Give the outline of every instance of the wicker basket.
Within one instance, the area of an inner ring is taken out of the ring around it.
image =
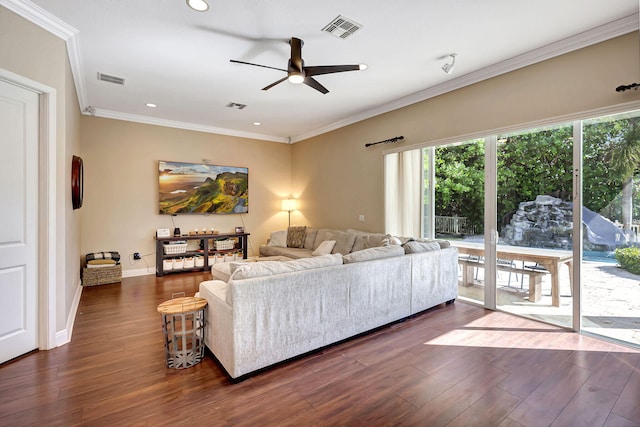
[[[122,266],[119,264],[107,267],[93,268],[83,268],[82,281],[82,286],[91,286],[114,283],[121,282],[122,272]]]
[[[181,254],[186,252],[187,247],[188,243],[180,243],[176,244],[165,244],[164,247],[164,252],[166,255],[177,254]]]
[[[173,263],[173,269],[175,270],[179,270],[184,268],[184,258],[174,258]]]
[[[218,250],[230,250],[234,248],[235,246],[235,240],[231,239],[227,239],[223,240],[216,240],[215,243],[215,249]]]

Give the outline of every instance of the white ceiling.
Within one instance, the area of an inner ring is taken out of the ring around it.
[[[208,0],[211,9],[203,13],[190,10],[184,0],[0,0],[1,4],[67,39],[69,53],[81,107],[100,116],[278,141],[296,141],[514,69],[638,29],[638,0],[406,0],[401,2],[374,0],[303,2],[296,0],[268,0],[252,1]],[[285,76],[285,72],[230,63],[230,58],[286,69],[290,51],[287,40],[293,36],[304,39],[303,57],[306,65],[368,64],[369,69],[315,77],[331,91],[326,96],[307,86],[285,82],[265,92],[261,88]],[[320,30],[339,14],[364,25],[359,31],[344,41]],[[456,68],[451,76],[442,71],[447,54],[458,53]],[[124,87],[97,80],[97,72],[124,78]],[[224,107],[231,102],[248,105],[241,110]],[[154,110],[145,106],[148,101],[159,105]]]

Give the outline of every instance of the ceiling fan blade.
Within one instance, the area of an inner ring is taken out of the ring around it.
[[[286,75],[285,77],[261,89],[267,91],[268,90],[273,87],[280,83],[284,82],[288,78]]]
[[[289,62],[289,67],[296,71],[301,72],[304,67],[304,63],[302,57],[302,47],[304,43],[301,39],[292,37],[290,41],[291,49],[291,54]]]
[[[330,91],[327,89],[317,81],[311,77],[307,76],[304,81],[304,85],[305,84],[315,89],[324,94],[326,94]]]
[[[287,70],[279,68],[263,65],[252,63],[236,60],[230,60],[230,62],[235,63],[254,66],[271,69],[287,72]]]
[[[313,76],[326,74],[343,72],[360,70],[361,69],[360,65],[335,65],[333,66],[310,66],[304,67],[305,75],[308,76]]]

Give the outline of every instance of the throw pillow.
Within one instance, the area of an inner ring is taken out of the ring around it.
[[[434,241],[438,243],[441,249],[445,249],[450,247],[451,245],[449,241],[448,240],[438,239],[434,240],[424,239],[415,239],[415,241],[420,242],[432,242]]]
[[[425,242],[411,241],[402,245],[406,254],[419,253],[432,251],[436,251],[441,249],[439,243],[435,241]]]
[[[111,267],[117,264],[116,260],[110,259],[94,259],[96,260],[91,260],[87,261],[87,267],[90,268]]]
[[[398,245],[393,245],[389,246],[383,246],[366,249],[351,253],[343,256],[343,260],[344,264],[354,263],[359,262],[404,255],[404,249]]]
[[[286,246],[292,248],[303,248],[305,241],[305,236],[306,226],[290,226],[287,230],[287,237]]]
[[[228,263],[217,263],[212,266],[211,271],[212,277],[217,280],[222,280],[220,281],[228,282],[230,276],[232,272],[231,269],[232,264],[236,263]]]
[[[318,232],[318,228],[307,227],[306,231],[305,232],[305,236],[304,249],[313,249],[314,243]]]
[[[281,231],[277,231],[273,232],[270,234],[270,238],[268,244],[268,246],[282,247],[286,247],[287,243],[287,233],[286,229]]]
[[[312,252],[312,256],[319,256],[328,254],[332,254],[331,253],[337,241],[333,240],[327,240],[329,241],[324,241],[319,245],[317,249]]]
[[[352,249],[352,253],[353,252],[374,247],[382,246],[382,242],[388,236],[384,234],[368,233],[370,234],[358,234]]]
[[[356,234],[339,231],[335,231],[329,234],[330,240],[335,240],[336,243],[331,253],[349,254],[352,250],[356,239]]]
[[[324,241],[329,240],[333,240],[329,238],[329,233],[331,233],[335,230],[328,229],[326,228],[322,228],[317,230],[313,245],[311,249],[315,250]]]
[[[400,238],[396,236],[389,236],[390,244],[393,245],[401,245],[407,241],[404,241]]]

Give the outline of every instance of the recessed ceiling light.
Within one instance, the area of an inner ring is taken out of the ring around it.
[[[257,121],[252,123],[254,124],[252,125],[258,126],[262,125],[260,124],[262,123]]]
[[[157,106],[157,104],[151,103],[146,103],[145,105],[150,108],[156,108]]]
[[[187,5],[191,8],[197,11],[202,12],[206,11],[210,8],[207,2],[203,0],[186,0]]]

